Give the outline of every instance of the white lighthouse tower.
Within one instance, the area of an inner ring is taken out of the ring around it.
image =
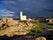
[[[24,15],[23,14],[21,10],[20,13],[20,19],[21,21],[26,20],[27,20],[27,17]]]

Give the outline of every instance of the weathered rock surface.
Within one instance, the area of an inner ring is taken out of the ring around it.
[[[34,40],[46,40],[46,38],[44,37],[39,37]]]
[[[11,18],[2,18],[4,19],[0,20],[0,36],[8,35],[6,36],[10,37],[16,35],[24,35],[28,33],[33,26],[33,23],[29,21],[24,21],[14,20]]]

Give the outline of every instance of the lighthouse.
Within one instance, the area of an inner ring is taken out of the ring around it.
[[[25,14],[24,16],[22,11],[20,11],[20,20],[22,21],[27,20],[27,19],[26,15]]]

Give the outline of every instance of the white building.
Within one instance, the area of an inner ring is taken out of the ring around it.
[[[27,17],[24,15],[23,14],[21,10],[20,15],[20,19],[21,21],[26,20],[27,20]]]

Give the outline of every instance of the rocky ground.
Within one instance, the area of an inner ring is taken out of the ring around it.
[[[20,36],[16,36],[10,37],[4,36],[0,37],[0,40],[46,40],[46,38],[44,37],[39,37],[35,38],[34,36],[28,35],[22,35]]]
[[[35,37],[31,35],[25,35],[30,32],[30,31],[34,26],[33,22],[34,24],[34,19],[33,21],[27,20],[25,21],[15,20],[12,18],[4,18],[0,20],[0,40],[46,40],[46,38],[44,37]],[[38,26],[37,24],[36,26]],[[16,36],[15,37],[15,35],[16,35]]]
[[[8,35],[6,36],[10,37],[16,35],[24,35],[28,33],[29,33],[30,30],[33,26],[33,22],[29,21],[26,21],[14,20],[11,18],[2,18],[4,19],[0,20],[0,36]]]

